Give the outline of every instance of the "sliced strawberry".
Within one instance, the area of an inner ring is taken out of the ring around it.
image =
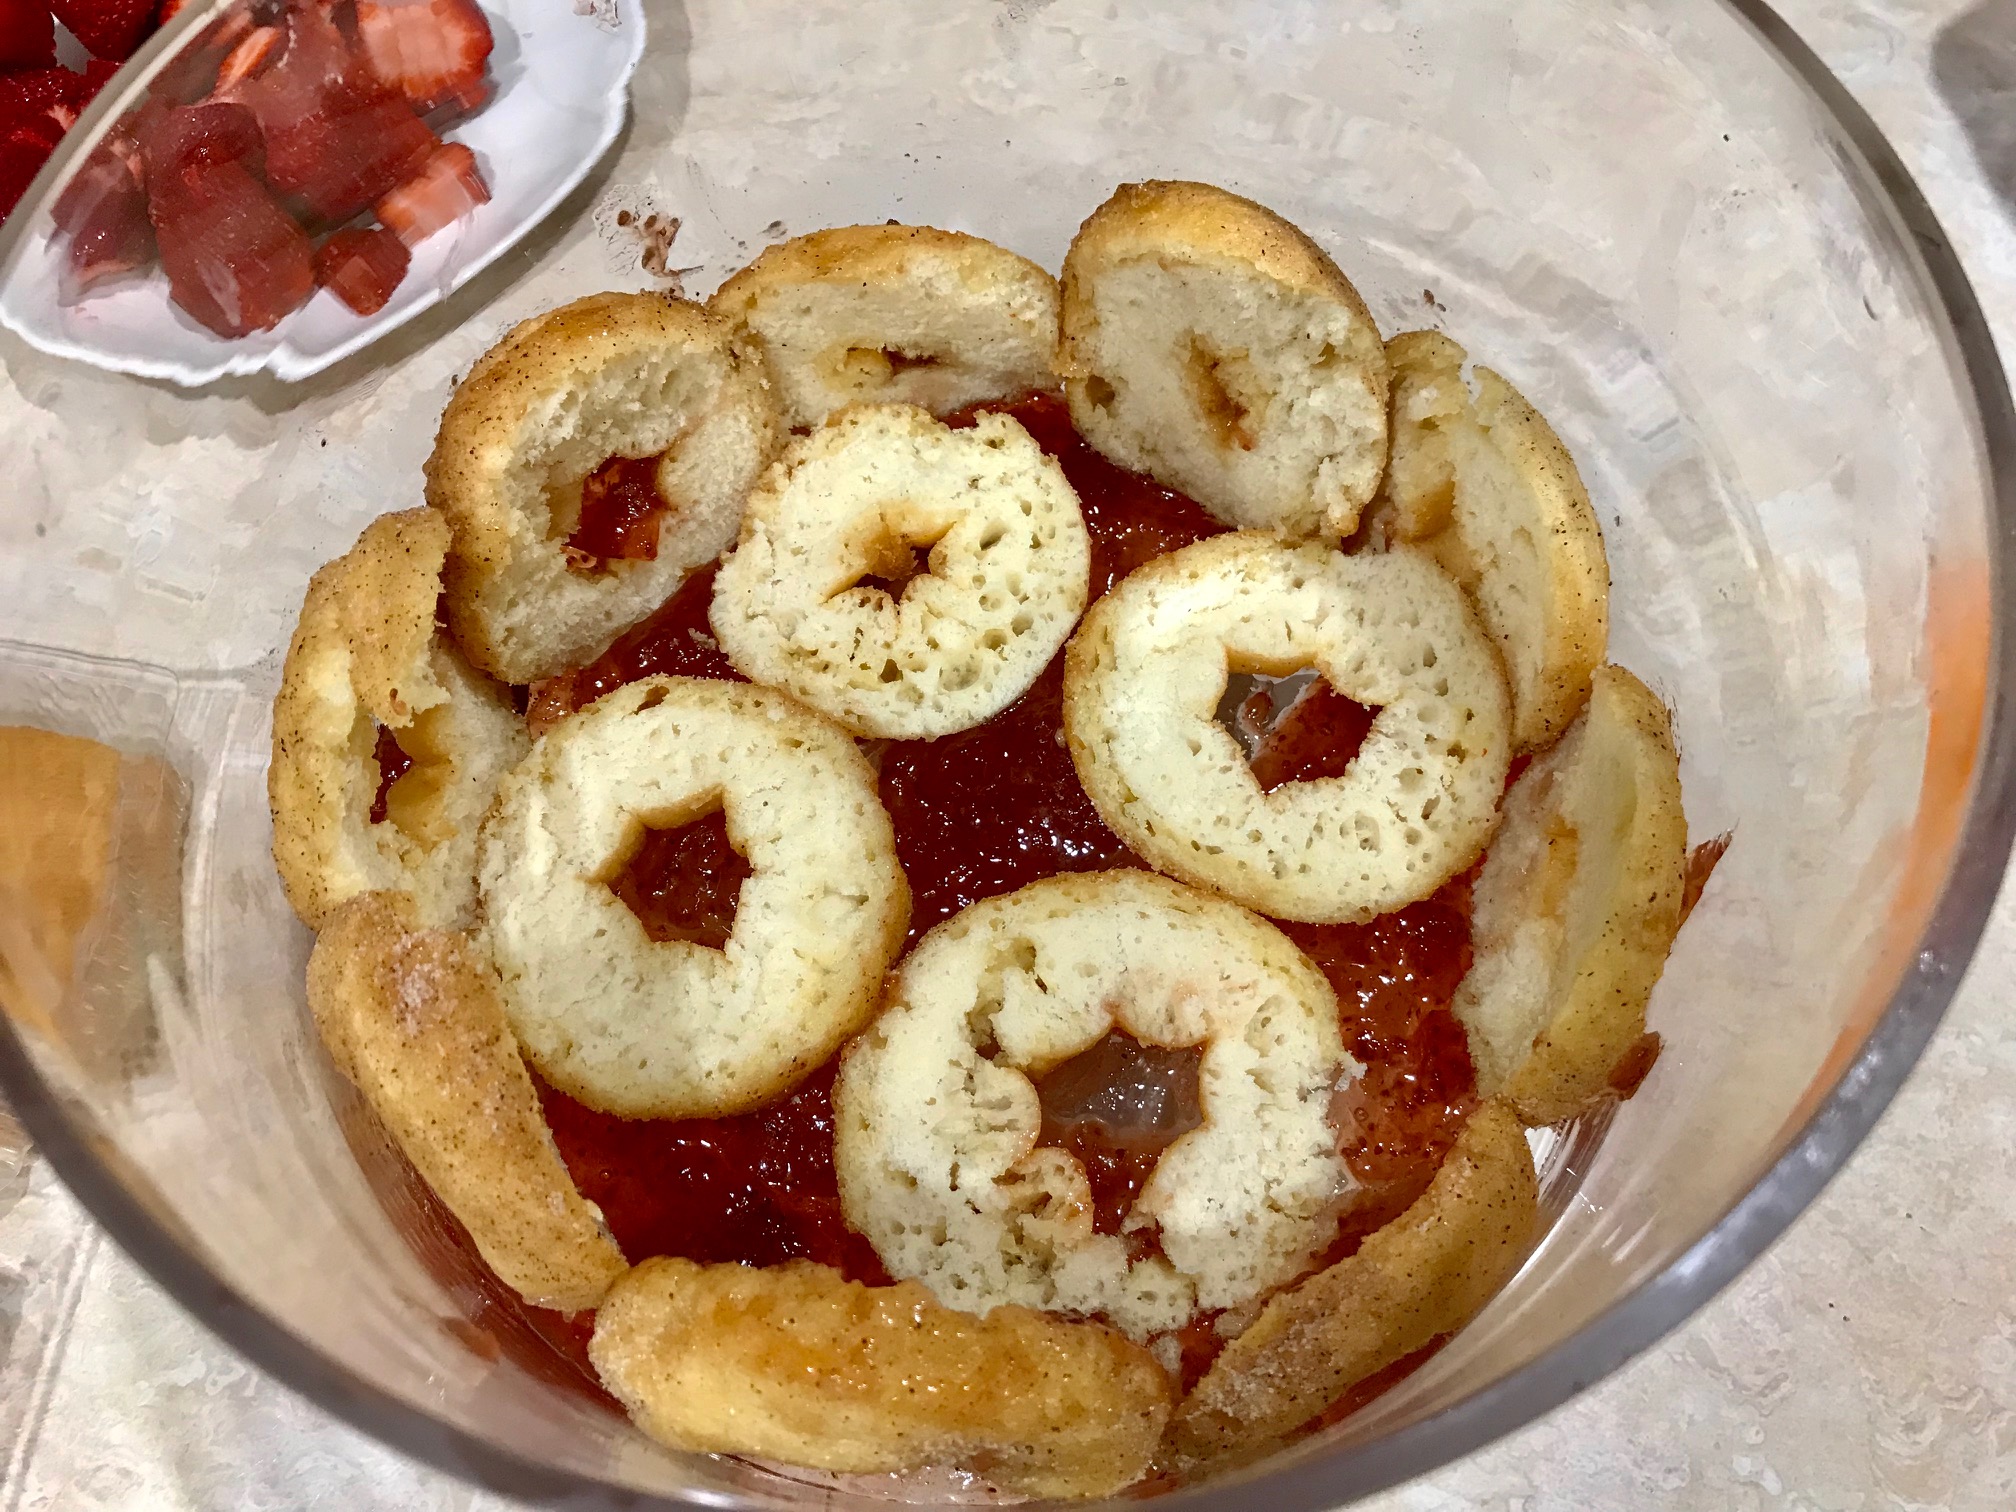
[[[155,231],[160,262],[169,279],[171,297],[178,306],[205,327],[228,339],[271,328],[305,301],[314,290],[312,246],[301,226],[286,213],[241,162],[198,163],[158,184],[150,169],[147,206]]]
[[[451,142],[441,145],[426,162],[418,175],[389,192],[376,206],[378,218],[410,248],[489,200],[491,196],[472,152],[464,144]]]
[[[332,235],[315,253],[315,268],[318,282],[332,291],[350,309],[361,316],[369,316],[382,309],[406,273],[411,258],[406,246],[397,236],[380,226],[367,229],[342,229]]]
[[[365,55],[378,76],[424,114],[454,99],[483,99],[479,92],[494,43],[489,23],[475,0],[355,0],[357,34]]]
[[[45,0],[0,0],[0,68],[43,68],[53,66],[56,58],[55,47],[54,18]]]
[[[101,145],[65,188],[52,211],[57,224],[71,235],[63,279],[64,301],[72,302],[100,282],[147,265],[155,255],[155,240],[134,144],[114,138]]]
[[[52,0],[52,8],[56,17],[94,57],[122,61],[129,57],[141,41],[152,29],[156,0]]]
[[[226,163],[240,163],[256,176],[263,172],[263,143],[256,116],[244,105],[222,102],[208,102],[166,110],[153,120],[140,140],[148,191],[151,197],[170,192],[178,179],[188,179],[206,169]]]
[[[258,115],[267,143],[267,181],[279,192],[296,198],[307,216],[320,223],[339,223],[349,219],[415,172],[439,141],[401,97],[389,91],[349,49],[331,20],[309,5],[288,14],[284,53],[260,74],[219,92],[240,99]]]
[[[61,66],[11,72],[0,76],[0,111],[25,114],[48,113],[64,131],[76,120],[78,96],[85,82],[82,75]]]
[[[108,60],[92,59],[87,62],[81,75],[74,101],[75,106],[80,113],[91,102],[118,71],[120,64]]]
[[[157,24],[165,25],[188,4],[190,0],[161,0],[157,16]]]
[[[238,85],[262,72],[283,41],[283,32],[277,25],[254,28],[235,44],[220,63],[214,93],[227,97]]]
[[[12,107],[0,108],[0,220],[4,220],[14,209],[62,137],[63,127],[45,111],[27,112]]]

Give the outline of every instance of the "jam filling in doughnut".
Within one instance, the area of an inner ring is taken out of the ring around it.
[[[651,941],[683,940],[714,949],[722,949],[731,932],[743,882],[751,875],[751,867],[730,843],[724,811],[718,808],[701,818],[670,829],[646,829],[637,849],[609,880],[609,887],[635,913]]]
[[[1177,1138],[1203,1123],[1200,1084],[1201,1045],[1175,1049],[1144,1043],[1118,1027],[1088,1049],[1044,1073],[1035,1083],[1043,1114],[1039,1145],[1068,1151],[1082,1163],[1091,1188],[1096,1233],[1117,1235],[1162,1154]]]
[[[1355,758],[1379,711],[1342,695],[1320,677],[1311,680],[1284,710],[1275,710],[1275,695],[1262,686],[1243,699],[1237,717],[1239,726],[1260,736],[1248,765],[1262,790],[1269,792],[1289,783],[1342,776]]]
[[[611,456],[582,481],[578,521],[566,541],[571,561],[584,571],[602,571],[611,560],[656,560],[661,521],[669,505],[657,484],[664,453],[638,458]]]
[[[381,725],[377,729],[374,757],[380,775],[369,812],[370,823],[384,823],[388,817],[388,806],[391,789],[413,766],[414,760],[400,745],[391,729]]]
[[[816,1260],[871,1285],[889,1279],[869,1243],[844,1224],[833,1167],[831,1091],[837,1056],[785,1097],[750,1113],[721,1119],[627,1120],[595,1112],[534,1078],[561,1155],[582,1194],[599,1207],[629,1261],[667,1254],[702,1262]],[[1342,1257],[1424,1191],[1475,1102],[1465,1036],[1447,1006],[1470,960],[1468,876],[1424,901],[1360,926],[1282,925],[1338,991],[1346,1046],[1367,1073],[1331,1112],[1346,1160],[1362,1188],[1323,1264]],[[911,941],[968,905],[1054,875],[1140,864],[1099,817],[1080,786],[1062,738],[1061,655],[1022,699],[982,726],[934,741],[891,741],[881,749],[880,788],[913,895]],[[1076,1154],[1093,1182],[1098,1231],[1116,1232],[1163,1149],[1198,1120],[1196,1050],[1167,1051],[1116,1032],[1042,1078],[1043,1143]],[[1186,497],[1106,462],[1074,433],[1061,398],[1038,394],[1000,405],[1060,462],[1079,497],[1091,542],[1093,596],[1150,559],[1226,530]],[[626,683],[660,672],[740,681],[707,628],[714,573],[710,565],[590,663],[529,688],[526,719],[536,733]],[[742,873],[718,815],[648,837],[612,884],[650,930],[715,928],[725,937]],[[1374,713],[1315,679],[1282,710],[1266,687],[1244,695],[1243,732],[1264,786],[1313,778],[1349,763]],[[566,1319],[505,1296],[500,1303],[584,1372],[588,1314]],[[1199,1379],[1224,1344],[1206,1313],[1179,1331],[1184,1378]],[[515,1356],[526,1330],[484,1325]],[[1413,1357],[1376,1379],[1382,1390],[1419,1362]],[[900,574],[871,585],[901,592]]]

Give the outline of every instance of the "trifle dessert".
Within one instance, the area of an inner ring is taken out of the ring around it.
[[[1690,859],[1669,710],[1606,654],[1608,573],[1597,519],[1567,449],[1513,386],[1439,331],[1381,335],[1351,283],[1315,242],[1264,207],[1203,183],[1125,184],[1079,228],[1060,277],[978,237],[898,224],[828,229],[770,248],[702,305],[652,293],[591,296],[511,330],[448,397],[419,507],[379,518],[310,584],[276,704],[270,788],[280,877],[315,940],[307,991],[324,1044],[453,1225],[553,1348],[670,1447],[843,1475],[954,1470],[1007,1495],[1086,1499],[1252,1459],[1363,1404],[1468,1322],[1527,1258],[1540,1220],[1528,1133],[1632,1094],[1659,1055],[1645,1005],[1715,850]]]

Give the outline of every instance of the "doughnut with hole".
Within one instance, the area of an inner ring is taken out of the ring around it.
[[[1605,656],[1608,628],[1608,569],[1601,529],[1574,461],[1545,419],[1498,373],[1479,365],[1474,400],[1462,374],[1466,351],[1444,335],[1426,331],[1397,334],[1387,346],[1394,379],[1392,460],[1382,496],[1372,512],[1380,539],[1419,544],[1466,588],[1500,651],[1510,681],[1515,749],[1534,752],[1554,742],[1589,696],[1591,677]]]
[[[594,1306],[627,1265],[594,1206],[581,1196],[562,1162],[500,1005],[494,973],[465,933],[423,928],[409,894],[368,892],[345,903],[328,918],[309,960],[308,997],[321,1036],[339,1070],[355,1085],[414,1167],[467,1230],[486,1264],[529,1302],[570,1312]]]
[[[1146,1351],[1105,1327],[1002,1306],[981,1317],[941,1306],[915,1283],[869,1288],[807,1261],[760,1269],[656,1257],[619,1280],[599,1309],[589,1354],[603,1380],[647,1433],[675,1449],[754,1456],[840,1472],[892,1472],[947,1465],[971,1469],[997,1488],[1031,1497],[1080,1499],[1116,1493],[1146,1472],[1169,1416],[1171,1391],[1166,1375]]]
[[[828,228],[768,248],[711,296],[709,309],[739,324],[763,354],[786,425],[811,428],[851,402],[892,402],[918,405],[940,416],[979,402],[1052,387],[1051,359],[1057,332],[1056,281],[1038,265],[978,237],[922,226],[876,225]]]
[[[1097,602],[1070,643],[1065,672],[1064,727],[1079,779],[1103,819],[1133,850],[1162,870],[1277,918],[1308,922],[1360,922],[1426,896],[1474,863],[1492,833],[1509,760],[1506,691],[1494,652],[1458,587],[1428,557],[1404,548],[1349,557],[1321,544],[1290,545],[1255,531],[1198,542],[1138,569]],[[1343,774],[1261,790],[1239,745],[1215,717],[1232,671],[1284,675],[1312,666],[1342,695],[1379,710],[1356,758]]]
[[[1137,1340],[1183,1325],[1197,1310],[1235,1307],[1294,1277],[1333,1237],[1339,1205],[1353,1185],[1327,1114],[1333,1092],[1361,1072],[1342,1047],[1335,996],[1321,973],[1273,926],[1240,908],[1143,871],[1058,876],[973,905],[931,931],[904,960],[874,1025],[847,1050],[835,1088],[835,1160],[844,1212],[894,1275],[922,1282],[941,1303],[977,1313],[1005,1303],[1105,1318]],[[1033,1078],[1095,1045],[1117,1026],[1146,1045],[1203,1047],[1197,1073],[1202,1122],[1166,1146],[1118,1233],[1097,1233],[1086,1170],[1074,1154],[1038,1145],[1043,1116]],[[1154,1236],[1159,1253],[1138,1254],[1132,1242]]]
[[[1355,1253],[1269,1300],[1255,1321],[1229,1344],[1181,1404],[1171,1425],[1165,1455],[1171,1469],[1188,1470],[1227,1456],[1249,1457],[1270,1448],[1335,1402],[1350,1386],[1465,1325],[1517,1271],[1533,1240],[1537,1218],[1537,1183],[1532,1158],[1518,1119],[1500,1102],[1478,1108],[1426,1191],[1409,1209],[1367,1237]]]
[[[1075,428],[1114,462],[1186,493],[1227,525],[1335,538],[1351,533],[1379,482],[1387,457],[1388,366],[1378,332],[1360,296],[1331,259],[1298,228],[1258,204],[1211,185],[1182,182],[1124,184],[1080,227],[1063,264],[1058,363]]]
[[[340,903],[370,890],[411,892],[426,923],[463,926],[474,917],[476,832],[501,774],[523,756],[528,740],[504,690],[471,669],[434,621],[450,531],[438,513],[422,508],[384,516],[368,525],[351,551],[323,566],[310,581],[275,701],[268,785],[276,865],[289,901],[303,921],[316,928]],[[388,730],[412,766],[386,789],[383,818],[371,819],[381,782],[379,731]]]
[[[481,836],[479,871],[485,932],[499,971],[506,1013],[528,1058],[549,1082],[589,1107],[628,1118],[689,1118],[745,1111],[788,1090],[869,1019],[883,972],[904,940],[910,899],[872,769],[845,733],[778,693],[742,684],[660,675],[621,687],[549,732],[505,779]],[[730,934],[721,950],[678,939],[655,941],[609,885],[650,829],[672,828],[704,817],[720,809],[732,844],[749,864]]]
[[[691,570],[713,559],[734,539],[747,491],[774,451],[780,432],[758,358],[737,349],[729,324],[693,304],[657,293],[611,293],[584,298],[519,324],[477,362],[449,399],[426,467],[427,499],[449,519],[454,537],[446,574],[448,623],[472,662],[509,683],[529,683],[592,659],[612,637],[666,600]],[[567,544],[581,522],[584,485],[610,458],[660,459],[654,482],[663,506],[651,559],[585,560]]]
[[[710,618],[716,637],[739,671],[758,682],[783,689],[860,735],[927,740],[980,724],[1021,697],[1064,643],[1087,600],[1091,549],[1077,498],[1058,465],[1008,416],[986,415],[970,428],[953,430],[912,405],[851,407],[791,445],[751,495],[739,543],[718,572]]]
[[[1647,1004],[1681,924],[1688,843],[1677,756],[1666,708],[1644,684],[1618,666],[1598,668],[1588,706],[1557,745],[1534,761],[1507,794],[1504,822],[1474,888],[1474,963],[1451,1005],[1466,1028],[1480,1091],[1503,1096],[1530,1125],[1554,1124],[1610,1097],[1610,1073],[1645,1031]]]

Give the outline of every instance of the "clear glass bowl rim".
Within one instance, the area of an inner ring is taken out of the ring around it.
[[[1945,880],[1905,973],[1857,1052],[1770,1169],[1707,1233],[1659,1272],[1547,1353],[1427,1419],[1340,1454],[1172,1493],[1156,1500],[1168,1508],[1242,1505],[1263,1484],[1275,1512],[1321,1512],[1427,1473],[1527,1424],[1609,1375],[1687,1319],[1761,1255],[1832,1179],[1881,1116],[1939,1024],[1983,933],[2016,838],[2016,714],[2003,694],[2016,683],[2016,650],[2002,606],[2007,575],[2016,562],[2016,413],[1990,328],[1958,258],[1911,174],[1869,115],[1791,27],[1762,0],[1713,0],[1743,23],[1806,92],[1851,147],[1852,163],[1916,253],[1921,289],[1944,318],[1976,409],[1993,501],[1986,534],[1991,612],[1986,689],[1972,781]],[[578,1508],[672,1509],[699,1506],[584,1477],[530,1460],[409,1405],[328,1358],[224,1282],[128,1189],[42,1079],[11,1021],[0,1014],[0,1088],[53,1170],[116,1243],[201,1324],[276,1380],[378,1441],[483,1488],[531,1502]],[[94,104],[20,201],[37,207],[129,90],[121,89]],[[222,5],[192,5],[136,56],[136,75],[178,47]],[[0,229],[0,266],[4,266],[29,214]]]

